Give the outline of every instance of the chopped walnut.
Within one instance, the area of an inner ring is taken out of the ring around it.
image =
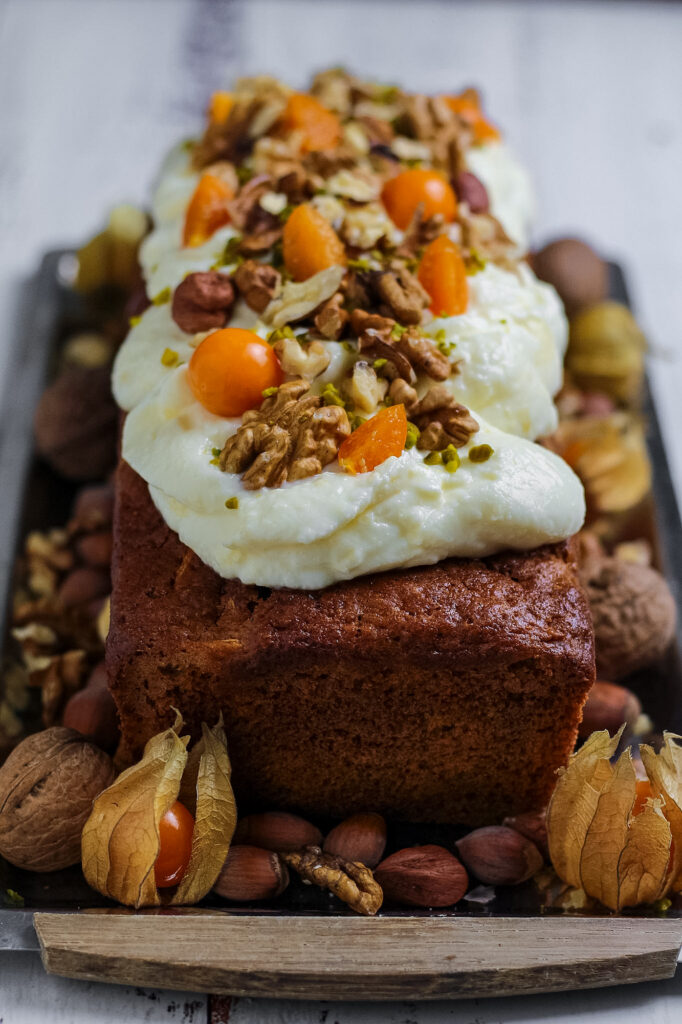
[[[314,77],[310,91],[326,108],[342,115],[348,115],[352,107],[352,77],[343,69],[334,68],[317,73]]]
[[[355,309],[351,315],[351,324],[358,337],[358,347],[360,352],[374,359],[385,359],[386,363],[383,374],[390,379],[400,377],[412,384],[416,383],[416,374],[409,360],[397,346],[397,340],[393,335],[396,324],[392,319],[375,314],[370,314],[363,310]]]
[[[319,175],[325,180],[339,170],[354,168],[357,162],[357,157],[351,146],[343,143],[334,149],[313,151],[307,153],[303,159],[303,164],[308,174]]]
[[[401,243],[395,252],[398,257],[413,258],[419,250],[444,232],[445,223],[441,214],[437,214],[425,219],[423,218],[424,208],[423,203],[419,203],[405,232]]]
[[[373,413],[385,397],[388,389],[388,382],[378,377],[373,367],[367,362],[359,360],[354,365],[351,377],[345,383],[345,388],[356,409],[367,413]]]
[[[370,145],[390,145],[395,135],[395,133],[391,123],[385,120],[371,115],[366,114],[359,118],[359,122],[366,131]]]
[[[202,168],[221,158],[239,163],[249,154],[255,140],[264,135],[273,127],[285,109],[289,91],[279,82],[265,75],[239,81],[234,89],[234,101],[226,121],[209,124],[202,139],[195,146],[193,160],[195,166]]]
[[[343,220],[345,213],[345,208],[342,202],[336,197],[329,195],[315,195],[311,201],[311,205],[335,228],[340,226]]]
[[[435,380],[445,380],[452,374],[452,365],[447,357],[437,347],[433,341],[414,328],[410,328],[401,335],[396,344],[400,351],[407,357],[414,368]]]
[[[242,474],[242,483],[246,489],[253,490],[263,487],[278,487],[286,481],[294,481],[318,474],[324,467],[335,459],[343,439],[350,434],[350,425],[345,410],[339,406],[323,406],[321,397],[308,394],[309,383],[300,378],[281,385],[276,392],[265,399],[259,410],[252,410],[244,414],[241,425],[236,434],[228,439],[220,456],[220,466],[224,471]]]
[[[391,312],[399,323],[410,325],[415,325],[421,322],[423,312],[429,305],[431,300],[429,295],[420,283],[415,275],[410,272],[404,264],[394,261],[390,270],[380,273],[376,279],[376,289],[381,300],[387,305]]]
[[[243,185],[235,197],[227,204],[232,224],[241,231],[253,231],[260,222],[267,222],[270,226],[273,215],[268,213],[260,204],[261,199],[268,193],[273,191],[274,183],[268,175],[259,175],[252,178]]]
[[[471,140],[471,130],[469,125],[454,113],[442,97],[432,97],[418,94],[405,97],[403,114],[399,122],[400,128],[429,149],[429,161],[436,167],[442,170],[450,177],[456,176],[463,168],[463,155]],[[399,154],[405,160],[405,155]]]
[[[239,254],[246,256],[257,255],[267,251],[273,247],[280,239],[282,235],[282,226],[278,224],[267,227],[263,224],[257,231],[243,235],[239,245]]]
[[[300,155],[291,138],[285,139],[263,136],[256,141],[250,160],[250,167],[256,175],[265,174],[277,180],[280,188],[281,181],[288,173],[302,171],[305,175],[300,160]]]
[[[254,260],[246,260],[234,273],[233,278],[235,285],[249,307],[258,313],[262,313],[269,304],[281,292],[281,274],[271,265],[260,263]]]
[[[226,324],[234,303],[234,290],[229,277],[216,271],[190,273],[177,286],[173,295],[171,310],[172,318],[184,332],[192,334],[221,328]]]
[[[315,328],[325,338],[329,340],[339,340],[349,319],[349,314],[343,307],[344,296],[341,292],[337,292],[320,308],[314,319]]]
[[[379,178],[371,173],[356,169],[355,170],[341,169],[331,176],[326,183],[327,189],[334,195],[360,203],[366,203],[378,199],[381,188]]]
[[[383,903],[383,892],[380,886],[375,880],[371,869],[358,862],[347,862],[336,856],[324,852],[317,846],[309,846],[297,851],[280,853],[281,859],[304,879],[321,888],[327,889],[358,913],[371,916],[377,913]]]
[[[463,447],[479,428],[479,424],[470,414],[468,409],[458,403],[450,391],[443,385],[436,385],[430,389],[410,413],[411,418],[421,432],[417,445],[420,450],[441,451],[451,444],[458,448]]]
[[[392,153],[402,161],[422,161],[429,162],[431,157],[431,151],[430,147],[427,143],[418,141],[407,137],[403,135],[398,135],[390,142],[390,149]]]
[[[415,388],[410,385],[401,378],[395,378],[390,384],[388,392],[390,399],[393,404],[403,404],[408,415],[411,415],[412,411],[418,404],[418,394]]]
[[[506,233],[500,222],[491,213],[468,213],[460,206],[458,217],[461,234],[461,241],[460,245],[463,257],[467,261],[478,258],[487,259],[506,269],[515,270],[518,265],[518,248]]]
[[[341,266],[330,266],[302,282],[286,282],[280,294],[266,308],[263,313],[263,320],[276,328],[298,321],[312,313],[324,302],[337,292],[345,273],[345,268]]]
[[[304,378],[311,381],[325,371],[330,361],[330,353],[322,342],[314,340],[304,347],[296,337],[284,337],[277,339],[273,346],[285,374]]]
[[[343,223],[341,229],[342,236],[348,244],[359,249],[366,250],[373,249],[381,238],[386,238],[391,242],[397,241],[398,237],[395,226],[388,216],[383,206],[378,203],[368,203],[358,207],[348,207],[343,214]]]

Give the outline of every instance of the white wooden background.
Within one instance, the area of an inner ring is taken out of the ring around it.
[[[32,272],[45,249],[78,242],[101,225],[108,207],[124,200],[143,203],[162,151],[178,137],[193,133],[209,92],[237,73],[270,71],[302,84],[313,67],[341,63],[376,77],[435,92],[476,82],[483,87],[492,113],[535,174],[540,196],[537,238],[576,232],[626,264],[634,299],[653,344],[650,367],[678,492],[682,497],[682,324],[682,8],[674,3],[442,2],[435,0],[31,0],[0,0],[0,384],[5,385],[4,362],[19,282]],[[380,1005],[232,1001],[229,1024],[441,1024],[498,1024],[527,1021],[670,1024],[682,1018],[682,977],[668,983],[569,995],[461,1003]],[[206,997],[85,985],[44,977],[37,957],[27,953],[0,953],[0,1023],[181,1021],[188,1024],[206,1021]]]

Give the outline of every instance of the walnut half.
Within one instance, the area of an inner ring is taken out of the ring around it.
[[[260,409],[247,412],[237,433],[228,439],[220,455],[220,466],[224,471],[242,474],[242,483],[246,489],[253,490],[263,487],[278,487],[286,481],[294,481],[315,475],[336,458],[341,443],[350,433],[350,425],[345,410],[339,406],[323,406],[321,397],[308,394],[309,382],[298,378],[281,385],[275,393],[265,398]]]

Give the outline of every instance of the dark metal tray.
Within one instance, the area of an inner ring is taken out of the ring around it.
[[[15,557],[28,530],[56,525],[66,519],[76,488],[54,474],[33,450],[32,413],[53,367],[61,340],[76,330],[92,327],[92,311],[69,284],[69,269],[73,264],[73,254],[67,250],[47,253],[35,277],[27,284],[7,369],[8,386],[0,412],[0,490],[3,511],[0,520],[0,610],[5,628],[8,620]],[[57,912],[114,908],[86,885],[78,868],[38,876],[14,868],[0,858],[0,949],[39,949],[32,918],[35,911]],[[657,564],[667,576],[679,607],[682,594],[682,527],[655,407],[647,387],[644,412],[647,420],[649,450],[653,467],[653,488],[643,515],[644,528],[654,546]],[[661,666],[630,678],[627,684],[638,693],[656,728],[682,732],[682,622],[675,642]],[[492,902],[464,902],[453,911],[387,912],[390,917],[465,917],[534,918],[556,913],[533,883],[498,891]],[[349,913],[330,897],[310,887],[293,884],[283,896],[264,908],[260,905],[228,908],[231,915],[300,916],[322,915],[344,917]],[[395,848],[417,843],[438,842],[448,845],[462,833],[457,828],[402,825],[392,830]],[[610,265],[612,298],[627,302],[627,290],[620,266]],[[23,895],[23,907],[11,906],[3,895],[9,888]],[[201,903],[202,909],[225,908],[225,904],[211,896]],[[682,900],[677,899],[667,916],[682,917]],[[652,917],[653,911],[633,913],[633,917]]]

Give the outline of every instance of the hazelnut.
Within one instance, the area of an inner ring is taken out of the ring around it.
[[[508,817],[503,820],[503,825],[515,830],[535,844],[549,862],[549,853],[546,822],[546,810],[536,812],[526,812],[512,817]]]
[[[553,241],[532,256],[532,267],[538,277],[554,286],[562,299],[569,317],[585,306],[600,302],[607,298],[609,287],[607,265],[590,246],[580,240],[572,238],[566,238]]]
[[[334,854],[343,860],[351,862],[359,862],[373,869],[380,861],[385,850],[387,832],[385,820],[381,815],[373,813],[358,813],[346,819],[329,832],[324,842],[323,848],[326,853]]]
[[[249,815],[241,819],[238,823],[234,838],[235,842],[249,845],[272,851],[294,851],[309,845],[320,845],[322,841],[322,834],[319,829],[304,819],[293,814],[275,811]]]
[[[229,851],[223,867],[213,888],[216,893],[228,900],[247,902],[277,897],[285,890],[289,882],[289,871],[275,852],[248,845],[233,845]]]
[[[118,743],[119,735],[116,706],[108,687],[105,662],[100,662],[93,670],[85,687],[73,695],[66,704],[63,716],[63,725],[93,739],[98,746],[108,752],[113,752]]]
[[[493,885],[515,885],[527,880],[543,866],[543,858],[536,845],[518,831],[505,826],[489,826],[475,830],[456,843],[457,850],[466,867],[483,883]]]
[[[473,173],[466,171],[462,171],[457,176],[455,182],[455,190],[460,201],[466,203],[473,214],[487,213],[489,209],[489,199],[487,191],[483,183]]]
[[[76,541],[76,550],[80,558],[89,566],[95,568],[108,568],[111,562],[113,547],[113,536],[111,530],[105,530],[84,535]]]
[[[216,271],[190,273],[180,282],[174,291],[171,310],[173,319],[184,332],[192,334],[223,327],[228,320],[235,298],[234,289],[229,277]]]
[[[104,597],[110,593],[111,583],[109,573],[99,569],[86,567],[76,569],[69,573],[62,583],[58,591],[58,598],[64,608],[71,608]]]
[[[425,845],[400,850],[383,860],[374,871],[374,878],[382,888],[386,899],[403,905],[419,907],[446,907],[457,903],[468,890],[468,878],[466,870],[455,856],[443,847],[435,845]]]
[[[14,749],[0,770],[0,854],[17,867],[40,872],[57,870],[80,862],[81,831],[91,811],[93,799],[111,784],[115,775],[110,757],[74,730],[62,727],[53,727],[28,737]]]
[[[73,527],[83,531],[92,531],[111,526],[114,512],[114,488],[110,483],[84,487],[79,491],[75,500],[72,512],[72,523]]]
[[[612,735],[625,723],[626,733],[630,733],[642,711],[641,703],[635,694],[624,687],[609,682],[597,681],[589,692],[583,710],[583,717],[579,729],[579,736],[584,739],[593,732],[606,729]]]
[[[68,479],[77,480],[95,479],[105,475],[115,464],[118,423],[118,411],[111,394],[109,369],[105,366],[93,369],[70,366],[62,371],[43,393],[34,418],[36,445],[39,452],[56,471]]]

